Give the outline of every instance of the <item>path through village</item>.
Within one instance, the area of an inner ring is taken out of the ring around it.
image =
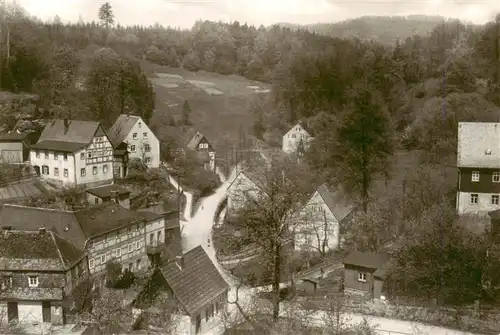
[[[219,205],[224,199],[226,195],[227,189],[231,181],[235,177],[235,170],[230,175],[230,176],[211,196],[201,199],[201,203],[194,214],[185,216],[187,221],[184,224],[182,235],[183,251],[185,252],[201,245],[205,250],[221,274],[231,287],[231,291],[229,295],[230,301],[234,301],[234,295],[238,284],[238,280],[225,270],[218,262],[211,238],[215,214]],[[364,316],[369,323],[377,329],[377,333],[386,335],[421,334],[444,335],[473,334],[439,327],[424,325],[418,323],[378,317],[365,316],[358,314],[350,314],[345,316],[351,323],[360,323]],[[242,306],[247,306],[250,302],[251,298],[257,289],[245,287],[240,287],[238,294],[238,300]],[[310,317],[317,326],[322,324],[325,318],[323,312],[316,312]],[[236,309],[234,304],[230,304],[230,313],[237,313]],[[221,329],[213,330],[211,334],[222,334]],[[185,213],[191,213],[191,207],[185,209]],[[192,197],[191,201],[187,201],[187,205],[192,206]]]

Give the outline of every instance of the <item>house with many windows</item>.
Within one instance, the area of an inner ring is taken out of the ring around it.
[[[134,307],[140,310],[143,314],[147,314],[156,303],[169,301],[174,304],[172,311],[188,317],[188,326],[182,334],[206,334],[220,325],[221,317],[227,308],[227,298],[229,287],[203,248],[199,246],[174,259],[167,260],[154,271],[148,282],[133,303]],[[149,317],[145,319],[154,319],[154,315]]]
[[[476,122],[459,122],[458,127],[457,161],[458,175],[457,200],[456,202],[458,214],[476,213],[477,214],[487,214],[488,212],[500,209],[500,123]]]
[[[304,122],[300,122],[295,125],[284,135],[282,141],[282,151],[288,154],[297,153],[300,157],[308,148],[310,143],[313,139],[310,130],[306,129],[307,127]]]
[[[128,269],[135,272],[145,270],[151,265],[148,255],[149,249],[163,248],[165,239],[165,219],[163,215],[147,212],[136,212],[125,208],[113,202],[92,206],[82,210],[74,211],[68,211],[4,204],[0,210],[0,222],[9,224],[15,230],[33,230],[43,227],[56,233],[61,237],[87,253],[89,270],[92,275],[101,275],[105,270],[105,266],[108,261],[114,260],[121,264],[123,269]]]
[[[110,139],[114,149],[118,149],[120,145],[126,144],[128,153],[128,159],[139,159],[145,163],[148,167],[157,168],[160,166],[160,143],[158,139],[141,117],[135,115],[121,114],[108,131],[108,135]]]
[[[0,238],[0,323],[6,323],[16,321],[22,324],[42,323],[65,324],[65,311],[64,306],[74,287],[87,278],[89,274],[87,259],[83,251],[62,238],[56,233],[43,228],[33,231],[17,231],[4,226]],[[3,225],[6,221],[1,221]]]
[[[100,122],[63,119],[56,119],[49,122],[45,127],[37,143],[30,148],[30,163],[41,178],[60,186],[75,186],[79,185],[94,186],[111,183],[113,179],[113,148]]]

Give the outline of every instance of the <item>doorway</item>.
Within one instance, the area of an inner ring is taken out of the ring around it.
[[[8,312],[8,323],[13,322],[18,320],[18,303],[16,302],[8,302],[7,306]]]
[[[42,304],[42,321],[45,323],[50,323],[51,321],[51,306],[50,301],[43,301]]]
[[[35,172],[38,178],[39,177],[40,177],[41,174],[40,167],[36,165],[34,167]]]

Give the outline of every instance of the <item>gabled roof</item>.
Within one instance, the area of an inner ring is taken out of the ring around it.
[[[189,315],[193,315],[208,303],[212,301],[225,291],[229,289],[229,285],[225,281],[202,247],[198,246],[183,255],[183,265],[182,270],[179,266],[176,261],[173,260],[161,267],[161,272],[174,294],[176,298]]]
[[[55,119],[49,122],[48,122],[41,134],[38,143],[41,143],[45,141],[64,142],[87,144],[91,142],[96,133],[100,127],[100,123],[95,121],[68,120],[68,127],[67,131],[65,130],[64,121],[63,119]]]
[[[326,184],[326,182],[318,187],[317,191],[327,206],[332,212],[338,221],[340,222],[352,212],[355,206],[349,199],[345,193],[340,187],[335,193],[332,193]]]
[[[63,152],[72,153],[83,148],[89,144],[87,143],[76,143],[60,141],[40,141],[34,145],[31,146],[31,149],[46,150],[60,151]]]
[[[198,146],[200,142],[204,137],[204,135],[200,132],[196,132],[191,136],[186,146],[190,149],[193,150],[195,150]]]
[[[4,204],[0,210],[0,224],[3,226],[10,226],[16,230],[36,230],[41,227],[43,227],[56,233],[79,248],[84,249],[87,239],[98,236],[107,232],[141,222],[146,222],[163,217],[155,213],[147,214],[126,209],[115,203],[111,202],[92,206],[85,209],[74,212],[7,204]]]
[[[102,199],[103,198],[111,197],[113,191],[119,192],[118,193],[118,195],[129,195],[131,192],[126,189],[115,184],[110,184],[112,185],[108,185],[89,189],[86,189],[86,192],[98,197]]]
[[[496,168],[500,167],[500,123],[482,122],[458,122],[458,129],[457,158],[457,167],[484,168]]]
[[[121,114],[116,120],[107,133],[110,140],[114,148],[118,147],[125,139],[129,134],[132,129],[137,122],[143,120],[139,116],[131,115]]]
[[[299,126],[305,130],[308,135],[312,137],[312,131],[308,124],[305,120],[302,120],[298,122],[289,129],[285,135],[289,132],[294,128],[298,126]]]
[[[2,268],[8,270],[28,270],[35,271],[42,270],[63,271],[67,269],[83,256],[83,252],[51,231],[46,231],[42,233],[38,231],[5,231],[0,234],[0,263],[3,263]]]
[[[15,132],[12,132],[8,133],[4,133],[0,134],[0,142],[20,142],[24,140],[28,135],[30,133],[21,133]]]
[[[347,255],[347,257],[343,260],[344,265],[352,265],[376,270],[377,269],[384,269],[387,263],[389,262],[390,258],[389,254],[385,253],[373,253],[367,252],[353,251]]]

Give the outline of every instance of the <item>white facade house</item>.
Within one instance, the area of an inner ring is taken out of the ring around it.
[[[113,179],[113,148],[102,126],[99,122],[63,119],[65,120],[56,119],[46,125],[37,143],[30,148],[30,163],[41,178],[61,186],[75,186],[79,185],[94,186],[111,183]]]
[[[324,183],[315,191],[307,202],[299,211],[294,229],[294,245],[296,250],[329,252],[328,251],[338,249],[340,241],[340,224],[347,224],[351,217],[355,206],[346,198],[344,192],[339,190],[333,194]]]
[[[157,137],[140,116],[122,114],[117,119],[108,132],[113,148],[117,148],[122,143],[126,143],[128,150],[128,159],[141,159],[148,167],[157,168],[160,166],[160,143]]]
[[[230,213],[239,209],[240,209],[248,202],[249,198],[254,199],[258,197],[260,192],[262,192],[258,174],[249,170],[237,173],[230,184],[227,189],[227,207],[228,213]]]
[[[286,154],[296,153],[300,146],[301,141],[305,151],[309,147],[310,142],[313,138],[309,132],[305,128],[303,124],[298,123],[292,127],[283,137],[282,144],[282,148],[283,152],[288,153]]]

